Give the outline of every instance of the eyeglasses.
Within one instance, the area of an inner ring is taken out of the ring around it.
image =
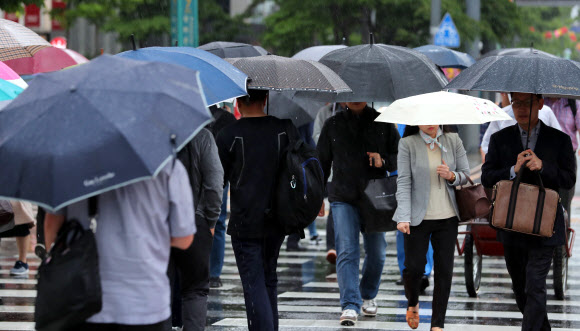
[[[530,106],[530,101],[528,100],[523,100],[521,101],[513,101],[511,102],[512,108],[516,108],[521,109],[527,107],[529,108]],[[533,104],[534,104],[539,100],[535,99],[533,100]]]

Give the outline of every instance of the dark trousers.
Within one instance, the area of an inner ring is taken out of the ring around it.
[[[172,286],[172,314],[173,326],[183,326],[183,331],[204,330],[206,324],[207,308],[207,299],[209,291],[209,262],[212,244],[212,237],[207,220],[196,214],[196,224],[197,230],[192,244],[188,249],[183,250],[172,248],[169,267],[169,274]]]
[[[551,328],[548,320],[546,304],[547,296],[546,279],[551,265],[554,247],[547,247],[529,248],[504,244],[504,254],[507,268],[512,280],[513,289],[518,307],[523,315],[522,330],[550,330]]]
[[[419,226],[411,226],[410,235],[404,234],[405,267],[403,274],[405,292],[409,307],[416,306],[419,301],[421,279],[425,272],[426,256],[429,246],[429,238],[433,246],[434,269],[434,290],[433,295],[431,327],[437,327],[444,328],[445,317],[451,288],[454,260],[455,245],[458,233],[458,221],[456,216],[448,219],[438,220],[423,220]]]
[[[335,240],[334,225],[332,209],[331,207],[326,222],[326,247],[327,251],[331,249],[335,249]]]
[[[155,324],[145,325],[134,325],[112,324],[86,323],[80,326],[77,330],[90,331],[166,331],[171,329],[171,324],[169,319]]]
[[[276,269],[280,248],[284,240],[284,234],[273,234],[261,239],[250,239],[231,237],[232,246],[243,287],[247,318],[249,330],[265,331],[278,330],[277,285],[277,278]]]

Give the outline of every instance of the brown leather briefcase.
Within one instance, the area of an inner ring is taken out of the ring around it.
[[[492,200],[493,200],[491,225],[496,228],[537,236],[546,237],[551,237],[554,232],[554,226],[558,205],[560,199],[558,193],[555,191],[544,187],[539,173],[535,172],[538,177],[540,186],[520,182],[525,168],[522,168],[513,181],[505,180],[500,181],[494,186]]]

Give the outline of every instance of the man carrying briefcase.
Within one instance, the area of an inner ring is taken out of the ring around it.
[[[569,136],[546,125],[538,119],[538,112],[543,106],[544,101],[541,95],[525,93],[512,93],[512,104],[517,124],[503,129],[491,137],[488,154],[482,168],[482,184],[491,189],[499,180],[512,180],[520,170],[524,169],[522,182],[537,185],[537,175],[531,171],[538,171],[545,187],[557,191],[561,188],[570,189],[576,181],[574,154]],[[565,245],[565,224],[561,204],[558,205],[553,235],[549,238],[506,231],[498,231],[498,240],[503,243],[506,265],[511,278],[518,307],[523,314],[522,330],[550,330],[546,307],[546,278],[550,268],[555,246]],[[530,204],[530,208],[537,208]],[[528,149],[523,148],[527,145]]]

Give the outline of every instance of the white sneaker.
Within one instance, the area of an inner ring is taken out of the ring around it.
[[[356,323],[358,315],[355,310],[349,309],[345,309],[342,313],[341,317],[340,318],[340,324],[344,326],[354,326]]]
[[[375,299],[371,299],[369,300],[363,300],[362,312],[364,316],[376,316],[378,308]]]

